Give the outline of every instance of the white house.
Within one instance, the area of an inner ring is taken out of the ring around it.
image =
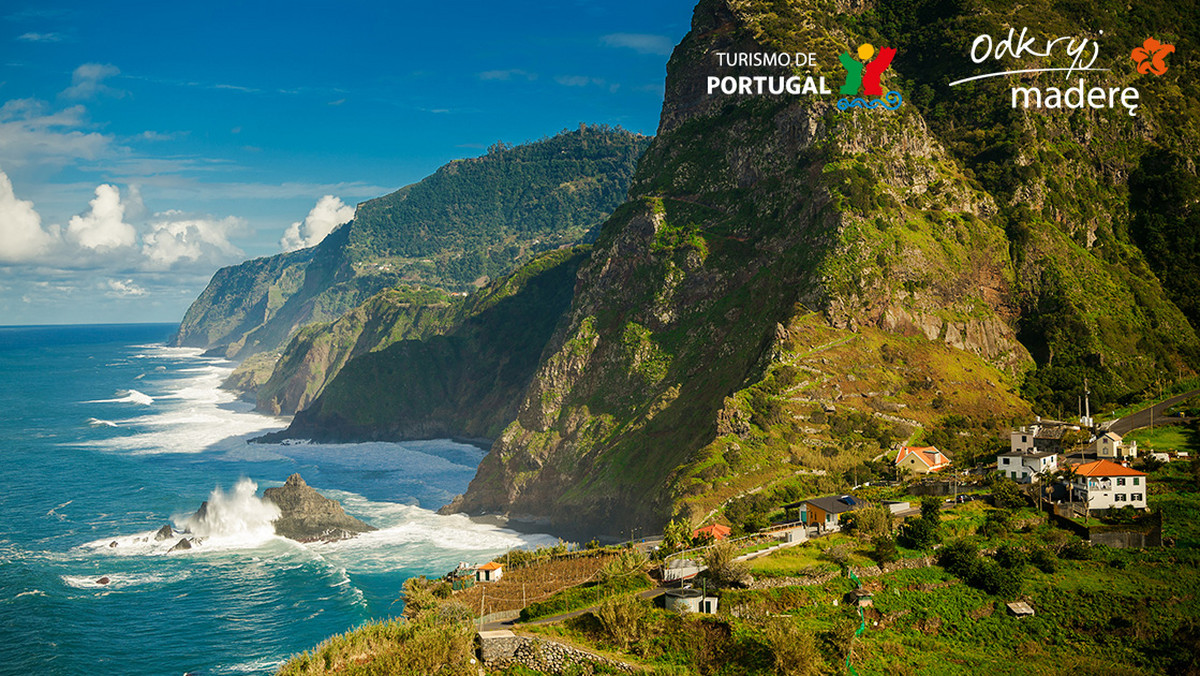
[[[493,582],[498,581],[502,578],[503,572],[503,568],[501,564],[494,562],[489,562],[476,567],[476,582]]]
[[[1020,483],[1032,483],[1038,476],[1057,471],[1058,466],[1056,453],[1048,451],[1028,451],[1026,452],[1011,452],[1002,454],[997,457],[997,468],[1003,475]]]
[[[895,465],[899,468],[905,468],[917,474],[925,474],[937,472],[950,465],[950,460],[935,447],[916,447],[906,446],[901,448],[895,461]]]
[[[1096,450],[1098,458],[1109,458],[1114,459],[1137,458],[1137,442],[1133,441],[1128,443],[1124,442],[1122,436],[1110,431],[1100,436],[1096,442]]]
[[[1147,507],[1148,479],[1147,474],[1113,462],[1105,458],[1080,465],[1075,470],[1076,477],[1072,486],[1076,499],[1086,503],[1087,509],[1094,510],[1131,506],[1138,509],[1143,509]]]

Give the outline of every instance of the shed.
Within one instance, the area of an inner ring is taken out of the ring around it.
[[[861,588],[857,588],[847,593],[845,597],[845,603],[862,607],[869,607],[873,606],[873,596],[871,592]]]
[[[1015,602],[1007,604],[1008,612],[1015,617],[1019,618],[1030,617],[1036,615],[1034,610],[1027,602]]]
[[[700,572],[705,570],[705,566],[692,559],[683,558],[670,560],[664,567],[662,573],[662,578],[664,582],[670,582],[686,580],[694,577]]]

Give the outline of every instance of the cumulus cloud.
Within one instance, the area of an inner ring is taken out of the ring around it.
[[[102,251],[106,251],[133,246],[137,239],[136,229],[125,221],[125,206],[122,202],[118,188],[108,184],[102,184],[95,189],[95,198],[90,201],[90,210],[83,214],[72,217],[68,224],[66,235],[69,241],[85,249]]]
[[[40,217],[31,201],[21,200],[16,197],[10,180],[4,172],[0,170],[0,262],[16,263],[35,260],[47,253],[54,246],[56,239],[55,234],[42,228]]]
[[[77,99],[87,99],[102,95],[113,96],[119,98],[124,96],[125,92],[111,87],[103,83],[103,81],[120,73],[118,68],[110,64],[87,63],[82,65],[75,69],[72,76],[72,86],[62,92],[63,97]]]
[[[351,220],[355,213],[355,208],[344,204],[340,199],[332,195],[326,195],[320,198],[303,222],[295,222],[285,232],[280,242],[281,249],[286,252],[314,246],[319,243],[331,232],[339,226]]]
[[[144,235],[142,251],[149,269],[163,270],[185,264],[217,265],[242,256],[243,252],[230,242],[229,237],[244,228],[244,221],[232,216],[221,219],[209,217],[189,217],[175,210],[156,214],[150,225],[150,232]]]
[[[601,43],[606,46],[631,49],[642,54],[671,55],[674,45],[673,41],[666,36],[650,34],[629,33],[615,33],[602,36]]]
[[[142,296],[147,294],[146,290],[138,285],[131,279],[120,280],[118,279],[109,279],[107,282],[108,291],[106,295],[113,297],[119,297]]]
[[[245,230],[245,221],[235,217],[194,216],[175,211],[156,213],[146,223],[147,213],[137,186],[128,186],[124,197],[116,186],[105,184],[98,186],[86,212],[72,217],[65,229],[55,224],[44,228],[32,202],[18,199],[7,175],[0,171],[0,264],[35,264],[61,270],[95,269],[155,271],[201,271],[239,259],[245,254],[230,241],[230,237]],[[140,295],[128,289],[109,288],[123,296]],[[136,228],[131,222],[141,223]]]

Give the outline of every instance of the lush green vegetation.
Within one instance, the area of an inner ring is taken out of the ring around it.
[[[533,603],[521,611],[520,621],[530,621],[570,612],[595,605],[611,596],[640,591],[652,587],[654,583],[644,574],[645,573],[617,577],[601,582],[590,583],[558,592],[545,601]]]
[[[250,261],[219,271],[185,316],[178,337],[179,344],[204,347],[223,346],[230,357],[281,349],[297,328],[315,322],[331,322],[381,291],[403,282],[439,286],[451,290],[465,290],[502,276],[541,253],[582,242],[624,200],[637,160],[651,139],[619,129],[581,125],[580,129],[519,146],[495,145],[483,157],[454,161],[420,182],[359,205],[354,219],[310,249]]]
[[[420,339],[401,340],[349,360],[316,400],[296,416],[291,427],[281,435],[308,438],[403,438],[437,436],[495,438],[516,413],[524,389],[536,368],[539,356],[571,300],[576,272],[587,255],[586,246],[549,252],[466,299],[439,333]]]

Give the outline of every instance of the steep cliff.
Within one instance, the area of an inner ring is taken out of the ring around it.
[[[418,183],[359,205],[354,218],[313,248],[251,261],[220,270],[188,311],[173,342],[178,345],[218,349],[231,359],[281,349],[300,328],[314,322],[331,322],[374,295],[401,282],[432,285],[451,290],[471,289],[509,272],[541,252],[583,241],[625,198],[636,161],[650,140],[624,130],[580,125],[580,129],[517,147],[498,144],[482,157],[454,161]]]
[[[254,389],[258,411],[276,415],[291,415],[308,406],[349,360],[361,354],[381,350],[398,341],[419,339],[447,331],[456,324],[461,299],[431,288],[401,286],[383,291],[330,323],[311,324],[297,332],[268,373],[268,379]],[[253,362],[253,357],[241,365]]]
[[[349,359],[308,407],[300,411],[286,431],[265,438],[307,438],[322,440],[401,439],[452,437],[474,439],[493,439],[513,417],[519,400],[572,297],[577,269],[588,254],[585,246],[546,253],[452,307],[437,311],[436,332],[421,339],[405,339]]]
[[[464,495],[448,510],[496,511],[613,533],[711,505],[699,497],[726,494],[815,468],[844,469],[954,412],[1004,419],[1029,413],[1012,389],[1019,383],[1045,406],[1063,405],[1087,373],[1103,384],[1110,398],[1139,389],[1156,372],[1194,368],[1197,337],[1126,233],[1128,195],[1122,181],[1147,149],[1195,126],[1191,112],[1168,133],[1156,114],[1195,108],[1176,89],[1155,89],[1160,105],[1130,122],[1124,110],[1053,114],[1007,110],[1007,97],[970,94],[952,105],[945,90],[948,45],[964,54],[974,35],[1049,14],[1046,31],[1082,18],[1083,8],[1063,9],[1045,3],[980,10],[950,1],[899,7],[825,2],[807,4],[704,0],[670,62],[660,132],[640,163],[629,201],[604,225],[591,257],[580,269],[577,292],[516,412]],[[718,52],[813,52],[829,56],[811,72],[837,83],[843,74],[833,56],[866,43],[905,45],[939,41],[940,52],[926,49],[920,62],[898,57],[883,84],[910,93],[910,103],[893,111],[835,108],[836,96],[708,95],[708,75],[779,75],[767,68],[719,68]],[[997,137],[1010,138],[1018,169],[995,162]],[[1070,199],[1086,187],[1091,197],[1085,205]]]

